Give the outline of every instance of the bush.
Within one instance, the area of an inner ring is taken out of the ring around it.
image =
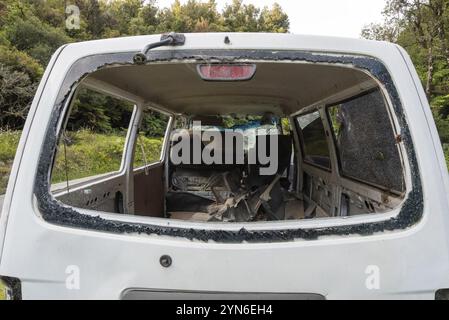
[[[43,74],[44,68],[40,65],[38,61],[31,57],[27,54],[14,48],[8,47],[4,45],[0,45],[0,63],[9,67],[16,71],[20,71],[26,73],[30,78],[34,82],[38,82]]]
[[[0,194],[5,193],[12,165],[16,151],[16,149],[20,139],[21,132],[17,131],[0,131]]]
[[[32,83],[28,75],[22,72],[13,70],[11,67],[7,67],[1,64],[0,65],[0,128],[8,128],[12,129],[21,128],[25,120],[36,89],[36,84]]]
[[[63,30],[51,26],[46,23],[42,23],[37,17],[28,17],[26,20],[16,19],[12,25],[7,25],[6,32],[6,36],[12,45],[19,50],[29,53],[34,58],[39,61],[42,65],[46,65],[54,51],[63,44],[73,41],[67,36]]]

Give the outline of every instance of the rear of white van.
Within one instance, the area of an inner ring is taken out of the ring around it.
[[[449,205],[447,197],[449,183],[443,152],[429,106],[414,67],[404,50],[393,44],[361,40],[270,34],[212,34],[185,34],[185,43],[175,46],[162,46],[146,52],[144,61],[135,57],[145,46],[160,41],[160,36],[142,36],[71,44],[61,48],[53,56],[34,99],[17,153],[0,217],[0,275],[6,289],[5,297],[20,299],[418,299],[443,298],[449,285]],[[305,205],[304,210],[293,219],[257,218],[224,221],[191,219],[197,212],[180,219],[169,207],[171,197],[180,195],[170,179],[175,171],[184,173],[186,168],[175,168],[169,160],[170,136],[181,116],[188,118],[211,116],[221,117],[239,113],[262,117],[268,113],[287,120],[291,126],[293,178],[283,192],[286,207]],[[81,85],[132,103],[134,107],[124,149],[121,168],[115,173],[70,185],[68,180],[58,191],[50,183],[61,134],[69,118],[70,106]],[[363,97],[377,96],[389,126],[371,125],[377,113],[361,112],[369,116],[353,124],[355,130],[374,130],[371,139],[391,132],[389,151],[370,153],[377,145],[351,145],[360,155],[360,164],[339,149],[343,141],[332,117],[333,107],[348,111],[352,105],[375,107],[373,103],[363,103]],[[133,172],[132,162],[137,143],[137,121],[147,107],[159,111],[169,118],[159,160]],[[243,70],[220,72],[220,79],[205,79],[201,65],[255,65],[252,76],[235,81],[221,78]],[[328,150],[319,154],[308,154],[313,141],[307,139],[308,131],[313,139],[321,139]],[[361,164],[373,160],[395,164],[380,166],[370,174]],[[135,182],[145,176],[154,178],[140,185]],[[295,202],[287,202],[285,194],[295,195]],[[318,118],[321,127],[309,127]],[[121,202],[113,196],[121,193]]]

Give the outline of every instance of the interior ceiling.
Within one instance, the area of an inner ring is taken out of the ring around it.
[[[212,82],[202,80],[197,72],[196,64],[186,63],[156,64],[141,66],[120,66],[107,68],[91,74],[89,78],[107,83],[138,96],[149,102],[154,102],[176,113],[193,114],[261,114],[268,111],[288,115],[325,98],[361,83],[370,80],[369,76],[362,72],[357,70],[335,66],[312,64],[288,63],[258,63],[256,73],[252,80],[237,82]]]

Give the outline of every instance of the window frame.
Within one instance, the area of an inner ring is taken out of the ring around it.
[[[166,219],[161,220],[148,218],[138,219],[131,216],[123,220],[115,215],[99,212],[91,213],[86,210],[64,207],[49,195],[48,179],[52,153],[58,133],[58,121],[64,113],[67,97],[71,94],[75,84],[87,74],[114,63],[124,65],[133,63],[134,52],[120,52],[89,55],[74,60],[53,102],[55,108],[49,119],[39,158],[40,170],[36,174],[34,185],[34,192],[39,213],[47,223],[80,228],[85,230],[126,235],[133,232],[155,235],[163,234],[172,238],[193,239],[209,241],[240,243],[244,241],[263,243],[277,241],[283,242],[298,239],[316,240],[321,236],[332,235],[339,236],[356,235],[371,236],[373,232],[398,231],[417,225],[424,212],[423,191],[419,167],[410,130],[405,113],[403,101],[386,65],[378,57],[359,54],[344,55],[307,50],[289,50],[278,52],[267,50],[219,50],[207,49],[202,51],[201,61],[206,58],[235,57],[236,60],[267,61],[271,62],[282,59],[289,63],[333,64],[371,74],[387,93],[395,122],[400,128],[404,138],[402,148],[406,161],[406,169],[407,201],[393,212],[379,216],[322,221],[318,224],[310,221],[279,223],[270,223],[269,227],[255,223],[230,226],[217,225],[212,223],[207,225],[194,223],[167,223]],[[149,58],[148,63],[165,61],[170,63],[174,58],[172,51],[162,51],[157,56]],[[176,54],[176,63],[192,59],[192,53],[199,50],[178,50]],[[82,68],[78,63],[85,63]],[[223,238],[224,229],[227,237]],[[413,167],[414,173],[410,172]]]
[[[320,169],[325,171],[329,173],[333,173],[335,167],[332,160],[332,151],[328,136],[329,134],[326,129],[325,122],[321,110],[322,108],[319,106],[314,106],[316,107],[306,109],[305,111],[298,114],[294,115],[294,120],[295,126],[300,142],[300,147],[302,159],[303,163]],[[306,155],[304,139],[303,131],[300,127],[298,120],[301,117],[314,113],[318,111],[319,118],[322,122],[324,132],[324,136],[326,143],[328,147],[329,157],[329,167],[325,167],[313,162],[308,160]]]
[[[134,104],[124,141],[122,155],[119,169],[114,171],[104,173],[92,176],[69,180],[64,187],[53,190],[53,187],[65,183],[65,181],[57,183],[51,183],[53,192],[58,195],[69,186],[72,191],[77,189],[78,185],[83,185],[87,183],[96,183],[102,180],[114,179],[123,175],[126,174],[128,165],[127,156],[132,148],[129,143],[132,137],[132,130],[138,111],[138,102],[128,97],[126,97],[118,93],[87,82],[85,83],[80,83],[72,92],[68,100],[68,102],[58,128],[59,133],[57,141],[57,145],[50,170],[49,176],[50,182],[52,178],[56,160],[56,156],[62,139],[62,135],[65,131],[78,93],[81,89],[86,89],[118,100],[122,100]]]
[[[131,160],[132,172],[137,173],[149,168],[162,164],[166,162],[167,156],[167,150],[169,145],[170,135],[172,128],[174,124],[174,115],[154,104],[150,103],[141,106],[137,106],[137,117],[136,121],[133,125],[137,126],[136,134],[134,138],[132,149],[132,158]],[[168,117],[167,126],[165,130],[164,136],[162,138],[161,151],[159,157],[159,159],[142,166],[134,167],[135,155],[137,153],[139,128],[143,119],[144,109],[154,111],[164,115]]]

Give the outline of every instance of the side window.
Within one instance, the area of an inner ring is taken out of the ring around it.
[[[120,171],[121,167],[126,137],[134,107],[132,103],[114,98],[91,90],[82,88],[77,92],[67,122],[66,126],[59,143],[52,173],[52,184],[68,180],[71,181]]]
[[[302,131],[303,145],[305,161],[309,163],[323,167],[327,169],[331,168],[330,154],[328,144],[326,138],[326,133],[318,110],[315,112],[300,116],[297,119],[298,125]]]
[[[362,181],[389,190],[404,191],[404,186],[401,161],[385,100],[380,89],[327,108],[338,152],[342,175]]]
[[[148,109],[144,109],[142,118],[136,143],[134,159],[134,167],[135,169],[147,166],[160,160],[162,155],[163,140],[167,129],[170,118],[168,116],[156,111]]]

